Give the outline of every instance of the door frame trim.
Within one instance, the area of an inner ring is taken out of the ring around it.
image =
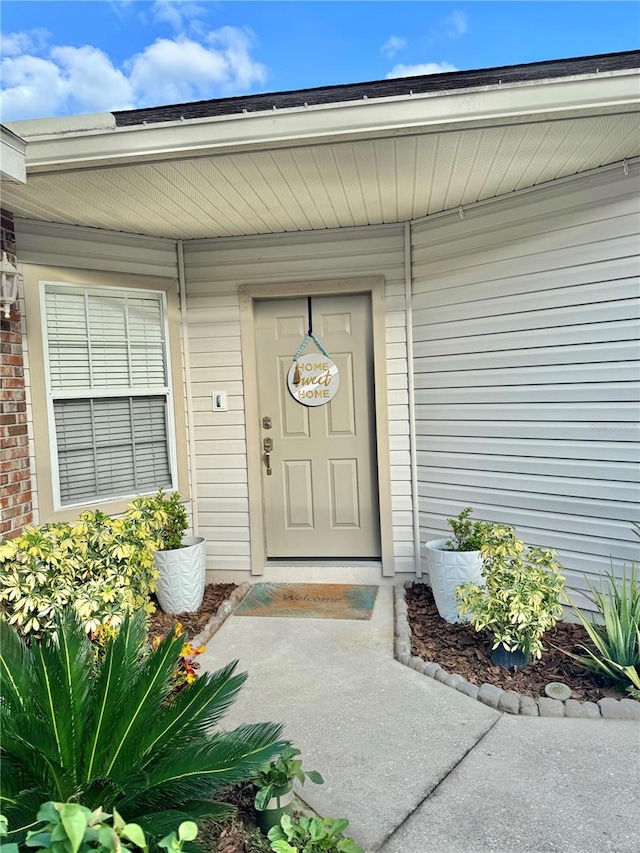
[[[326,280],[309,280],[279,284],[259,284],[243,285],[238,288],[241,327],[242,370],[243,374],[247,455],[250,531],[251,575],[262,575],[267,561],[262,482],[262,460],[260,441],[257,370],[257,358],[255,338],[254,301],[293,297],[357,294],[368,293],[371,299],[374,366],[374,383],[376,443],[380,525],[382,576],[392,577],[395,573],[391,492],[391,475],[388,406],[384,276],[372,276]]]

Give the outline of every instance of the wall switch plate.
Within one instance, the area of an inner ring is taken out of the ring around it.
[[[228,410],[227,399],[227,392],[214,390],[212,393],[212,407],[213,411],[222,412]]]

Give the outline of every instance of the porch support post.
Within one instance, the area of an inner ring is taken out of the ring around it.
[[[415,574],[418,579],[422,576],[418,485],[416,431],[415,416],[415,403],[412,306],[412,258],[411,235],[411,222],[404,222],[404,229],[405,300],[408,400],[410,459],[412,506]]]
[[[197,472],[193,407],[191,385],[190,356],[188,328],[186,283],[184,263],[183,240],[177,240],[176,245],[181,325],[182,352],[185,372],[185,386],[189,451],[189,468],[192,526],[193,535],[198,537],[198,507],[197,484]]]

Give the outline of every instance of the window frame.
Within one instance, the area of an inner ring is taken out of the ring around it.
[[[166,397],[165,419],[168,457],[171,483],[161,486],[171,491],[177,488],[178,481],[177,454],[171,361],[171,351],[166,292],[131,286],[70,283],[65,281],[39,280],[39,297],[42,308],[41,319],[49,444],[53,506],[54,512],[87,508],[98,503],[117,501],[129,501],[139,494],[152,494],[156,491],[119,494],[96,495],[80,502],[62,503],[59,467],[59,453],[55,420],[55,402],[60,400],[112,398],[121,398],[162,396]],[[149,298],[151,293],[157,298],[161,308],[163,338],[162,345],[164,367],[167,384],[162,386],[150,386],[144,389],[128,386],[120,388],[86,389],[56,391],[52,389],[46,305],[47,288],[85,294],[85,303],[88,296],[111,296],[122,298],[130,294]]]
[[[85,505],[54,507],[54,483],[52,475],[51,432],[45,375],[48,359],[42,329],[44,309],[40,282],[107,290],[138,290],[144,293],[162,293],[166,304],[165,325],[165,339],[168,355],[168,378],[172,387],[171,410],[167,415],[169,428],[174,436],[174,465],[177,470],[174,489],[186,503],[191,500],[185,373],[182,338],[184,332],[178,293],[178,284],[175,275],[141,274],[137,271],[106,270],[102,267],[78,266],[37,262],[23,262],[24,288],[24,316],[23,335],[27,424],[29,429],[29,447],[34,523],[74,522],[83,509],[97,509],[114,517],[125,511],[130,498],[110,500],[102,496],[88,500]]]

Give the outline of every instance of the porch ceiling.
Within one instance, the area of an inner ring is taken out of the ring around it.
[[[29,174],[27,186],[4,185],[2,203],[20,217],[181,239],[284,232],[404,221],[455,208],[640,155],[640,133],[637,114],[629,113],[438,132],[416,132],[409,135],[352,141],[302,145],[124,165]]]

